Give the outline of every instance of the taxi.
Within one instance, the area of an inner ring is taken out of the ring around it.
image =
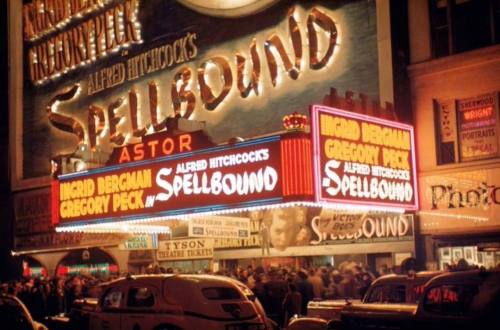
[[[81,327],[88,322],[88,329],[129,330],[135,329],[148,330],[186,330],[191,329],[216,330],[265,330],[270,329],[265,313],[260,304],[251,291],[241,283],[227,277],[204,275],[142,275],[124,278],[111,282],[103,288],[101,296],[96,300],[88,302],[87,306],[79,306],[83,309],[78,319]],[[79,315],[73,311],[72,315]]]

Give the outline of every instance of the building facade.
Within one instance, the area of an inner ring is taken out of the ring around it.
[[[395,107],[398,94],[391,36],[391,1],[280,1],[266,0],[246,1],[244,7],[236,1],[202,1],[165,0],[73,1],[10,0],[10,122],[11,186],[14,193],[15,240],[14,255],[27,257],[27,273],[72,274],[80,272],[101,273],[139,272],[152,263],[189,270],[233,266],[237,264],[291,265],[333,263],[353,258],[376,267],[384,263],[394,265],[415,254],[413,218],[418,202],[415,180],[413,132],[409,120],[408,109]],[[261,146],[259,162],[271,161],[269,166],[279,168],[279,182],[293,182],[308,169],[310,191],[286,195],[286,189],[247,196],[180,198],[176,189],[177,204],[164,206],[175,190],[166,179],[171,173],[158,167],[175,163],[177,174],[193,176],[204,171],[204,155],[211,155],[210,162],[232,152],[255,156],[254,146]],[[286,161],[283,155],[298,154],[297,150],[288,150],[285,141],[299,137],[309,153],[319,125],[299,127],[293,120],[311,116],[310,107],[318,103],[352,113],[333,112],[329,129],[346,152],[328,153],[330,160],[338,158],[345,171],[362,178],[344,182],[343,195],[365,186],[365,195],[353,193],[352,199],[321,200],[312,188],[323,185],[312,174],[314,165],[301,166],[301,172],[285,173]],[[190,215],[232,209],[235,219],[217,214],[203,226],[217,221],[219,234],[232,225],[246,232],[243,238],[220,234],[207,238],[190,228]],[[378,196],[378,179],[396,176],[390,186],[401,188],[400,194]],[[364,138],[374,131],[388,133],[386,142]],[[297,204],[286,204],[293,212],[268,211],[291,201]],[[372,159],[357,157],[361,149],[374,151]],[[352,226],[351,232],[333,229],[336,224]],[[358,136],[347,133],[346,123],[358,129]],[[268,212],[276,225],[264,226]],[[291,234],[284,238],[278,235],[286,230]],[[167,189],[171,194],[159,192],[158,187]],[[141,212],[145,204],[152,212]]]
[[[430,268],[446,269],[446,264],[452,264],[463,258],[471,264],[489,267],[496,266],[500,261],[498,251],[500,244],[499,188],[500,168],[499,140],[500,40],[500,5],[498,1],[434,1],[408,1],[410,54],[410,64],[408,71],[411,84],[412,109],[415,117],[419,184],[421,207],[418,218],[420,238],[419,250]]]

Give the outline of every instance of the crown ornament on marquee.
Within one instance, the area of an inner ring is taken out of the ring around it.
[[[308,120],[306,115],[299,114],[298,112],[293,112],[292,114],[284,116],[283,119],[283,125],[285,129],[289,131],[296,130],[303,130],[307,127]]]

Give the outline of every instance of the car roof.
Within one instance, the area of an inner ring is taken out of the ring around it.
[[[220,285],[224,284],[232,286],[236,284],[234,279],[222,276],[199,274],[153,274],[151,275],[136,275],[120,278],[110,282],[104,283],[102,284],[107,286],[116,284],[137,282],[135,283],[143,283],[156,284],[158,285],[164,281],[169,281],[189,282],[194,285],[207,286]]]
[[[18,298],[16,296],[5,294],[1,294],[0,296],[0,300],[5,303],[8,303],[12,305],[14,304],[18,305],[22,305],[22,301]]]
[[[29,311],[22,301],[17,297],[12,295],[6,294],[1,294],[0,297],[0,305],[4,305],[13,306],[20,308],[23,312],[31,318]]]
[[[496,279],[500,284],[500,269],[499,268],[491,270],[477,270],[459,271],[447,272],[435,277],[429,281],[429,286],[445,284],[479,283],[483,283],[486,279],[491,278]]]
[[[381,284],[404,283],[409,280],[408,275],[404,274],[388,274],[390,275],[385,275],[378,278],[372,283],[372,285]],[[443,273],[439,271],[423,271],[415,274],[414,282],[420,282],[424,283],[438,275]]]

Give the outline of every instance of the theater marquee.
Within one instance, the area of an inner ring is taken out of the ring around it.
[[[58,196],[58,220],[61,224],[83,222],[88,223],[168,216],[203,212],[263,204],[272,204],[283,200],[282,178],[281,143],[279,135],[237,144],[210,148],[191,153],[183,153],[168,157],[162,157],[146,162],[136,162],[123,165],[111,166],[86,172],[59,176],[55,191]]]
[[[316,197],[317,201],[326,202],[373,206],[414,210],[418,208],[413,128],[407,125],[322,106],[312,106],[311,113]]]

